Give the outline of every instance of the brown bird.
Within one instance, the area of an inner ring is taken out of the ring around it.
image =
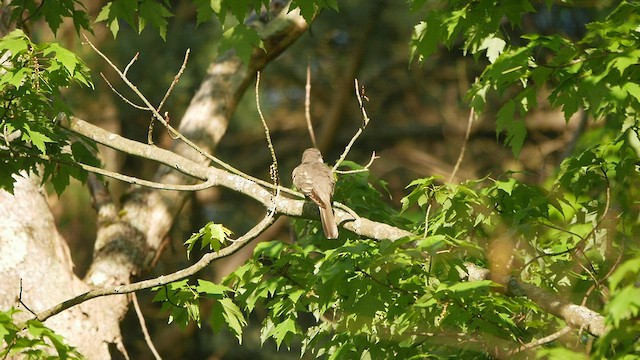
[[[326,237],[330,239],[334,239],[338,237],[338,228],[335,219],[332,207],[332,198],[334,190],[335,181],[331,169],[324,164],[322,156],[319,150],[315,148],[309,148],[303,152],[301,164],[294,169],[292,173],[293,184],[299,190],[319,207],[323,231]]]

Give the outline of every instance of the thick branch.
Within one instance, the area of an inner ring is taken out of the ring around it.
[[[246,195],[258,201],[268,208],[272,206],[275,197],[272,192],[252,181],[226,171],[195,162],[169,151],[147,144],[130,140],[109,132],[101,128],[74,117],[70,118],[62,117],[60,125],[78,134],[92,139],[104,145],[123,152],[153,160],[177,170],[184,174],[196,179],[205,180],[210,186],[221,186]],[[338,208],[336,212],[336,218],[342,227],[362,236],[377,239],[389,239],[394,240],[414,234],[388,225],[352,215]],[[280,214],[313,219],[319,219],[317,208],[310,203],[305,206],[305,201],[285,198],[280,197],[275,204],[275,211]],[[300,198],[304,197],[300,193]]]
[[[603,316],[585,306],[580,306],[564,300],[557,295],[539,287],[523,282],[511,276],[500,283],[508,284],[507,294],[511,296],[525,296],[547,312],[561,319],[568,325],[577,329],[582,329],[595,336],[601,336],[606,332],[605,321]],[[491,278],[490,272],[486,269],[482,268],[470,263],[465,263],[467,270],[468,281],[477,281]]]

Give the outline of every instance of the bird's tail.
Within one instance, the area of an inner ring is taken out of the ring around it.
[[[324,235],[329,239],[335,239],[339,236],[338,229],[332,207],[320,207],[320,214]]]

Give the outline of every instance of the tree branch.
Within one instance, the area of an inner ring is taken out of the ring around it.
[[[197,163],[170,151],[158,148],[154,146],[124,138],[75,117],[60,117],[61,126],[80,135],[84,136],[104,145],[122,152],[152,160],[168,166],[196,179],[205,180],[208,185],[215,186],[222,186],[234,191],[244,194],[262,203],[265,207],[269,207],[273,202],[274,195],[263,186],[251,180],[224,170]],[[412,236],[412,233],[386,224],[373,221],[360,217],[352,211],[336,210],[336,218],[343,227],[359,235],[375,239],[387,239],[396,240],[403,237]],[[319,213],[316,206],[305,206],[305,201],[283,198],[279,198],[275,205],[275,211],[280,214],[319,220]],[[291,190],[281,187],[276,187],[283,192],[291,192]],[[302,198],[302,194],[294,193]]]
[[[198,262],[186,268],[167,275],[126,285],[115,286],[91,290],[56,305],[49,309],[39,313],[35,318],[40,321],[44,321],[49,318],[65,310],[94,298],[110,295],[125,294],[167,284],[184,279],[195,274],[207,266],[212,262],[218,259],[232,255],[250,242],[254,238],[267,228],[273,222],[273,216],[267,216],[243,236],[234,241],[227,247],[215,252],[205,254]]]
[[[559,296],[539,287],[524,282],[511,275],[504,283],[508,286],[506,294],[512,296],[525,296],[547,312],[561,319],[568,325],[576,329],[584,329],[591,334],[595,336],[601,336],[606,332],[605,321],[604,317],[596,312],[584,306],[577,305],[564,300]],[[478,281],[492,278],[491,274],[488,270],[471,263],[465,263],[467,270],[468,281]]]

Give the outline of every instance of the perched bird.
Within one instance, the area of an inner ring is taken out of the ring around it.
[[[309,148],[303,152],[301,164],[294,169],[292,173],[293,184],[299,190],[319,207],[323,231],[326,237],[330,239],[334,239],[338,237],[338,229],[332,207],[332,198],[334,190],[335,181],[331,169],[324,164],[322,156],[319,150],[315,148]]]

